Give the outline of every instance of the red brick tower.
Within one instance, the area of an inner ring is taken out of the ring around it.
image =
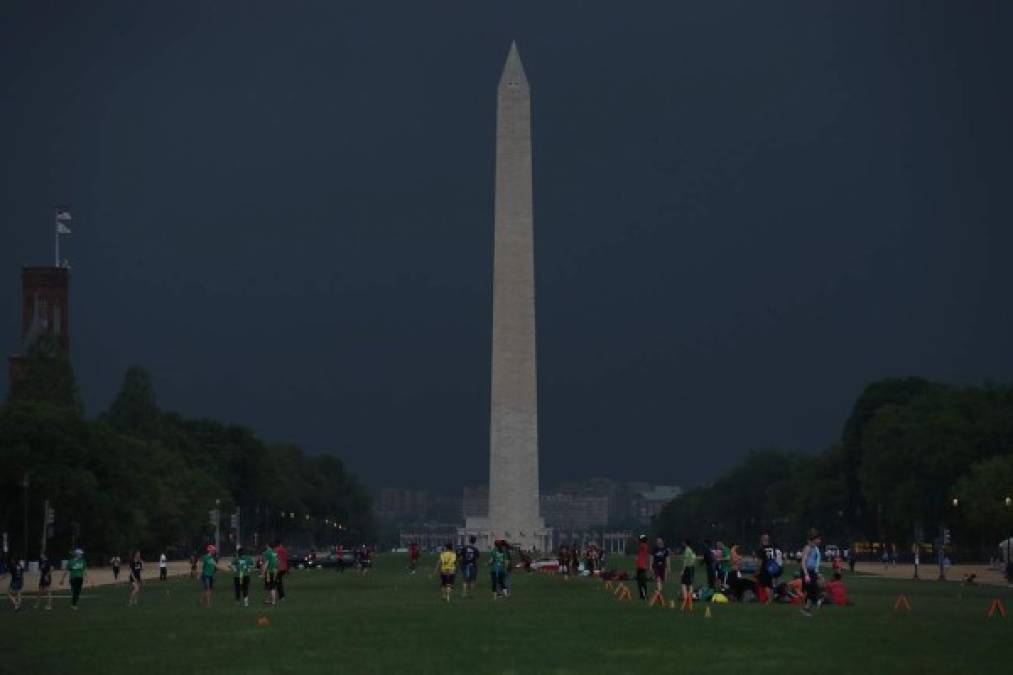
[[[33,342],[42,335],[53,335],[65,351],[69,351],[70,342],[69,333],[69,267],[23,267],[22,272],[22,310],[21,333],[22,349],[26,352]],[[10,378],[11,388],[21,374],[23,368],[21,355],[10,356]]]

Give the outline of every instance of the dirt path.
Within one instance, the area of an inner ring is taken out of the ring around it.
[[[957,564],[946,568],[946,580],[960,582],[965,575],[976,574],[975,583],[1002,586],[1008,585],[1000,570],[990,569],[987,565]],[[913,575],[913,565],[909,563],[884,566],[882,563],[862,562],[856,564],[856,572],[895,579],[911,579]],[[921,564],[919,568],[919,577],[923,580],[938,580],[938,564]]]
[[[129,568],[125,563],[120,569],[119,579],[114,579],[112,569],[108,567],[89,568],[87,572],[88,586],[102,586],[114,584],[129,584]],[[188,576],[190,572],[190,566],[188,561],[170,561],[168,565],[168,577]],[[143,582],[159,582],[159,567],[157,561],[145,562],[142,574]],[[25,591],[29,593],[35,592],[38,586],[38,573],[25,573]],[[53,590],[57,591],[61,590],[59,582],[63,574],[63,570],[54,570],[52,574]],[[223,570],[228,567],[229,558],[221,558],[218,566]],[[62,588],[66,589],[67,585]]]

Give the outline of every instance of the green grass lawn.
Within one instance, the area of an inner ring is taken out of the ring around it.
[[[1013,611],[1013,594],[1006,589],[924,581],[890,581],[869,577],[848,578],[854,608],[824,608],[811,620],[801,617],[796,606],[712,605],[713,618],[705,619],[703,603],[691,613],[646,607],[638,601],[620,602],[602,590],[600,582],[582,579],[565,582],[551,575],[514,574],[514,598],[493,602],[484,573],[478,595],[446,604],[439,599],[438,582],[428,575],[434,560],[427,557],[414,578],[404,573],[405,556],[385,555],[367,577],[327,570],[292,572],[287,584],[289,598],[276,608],[262,606],[262,587],[256,583],[249,609],[232,602],[230,574],[221,572],[213,609],[198,608],[198,589],[191,579],[147,582],[138,608],[126,608],[126,586],[86,589],[79,612],[71,612],[68,599],[58,600],[54,611],[32,610],[32,598],[18,615],[4,603],[0,616],[0,673],[178,673],[194,671],[246,673],[378,672],[565,673],[723,673],[857,672],[863,675],[1005,673],[1013,653],[1013,620],[985,619],[990,599],[998,596]],[[894,612],[894,601],[901,592],[911,600],[913,612]],[[271,621],[265,628],[256,624],[262,615]]]

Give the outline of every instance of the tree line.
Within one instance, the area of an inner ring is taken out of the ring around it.
[[[843,429],[840,442],[814,455],[773,449],[750,452],[740,463],[711,483],[691,489],[667,505],[654,521],[655,528],[664,536],[752,543],[762,529],[787,545],[799,545],[813,526],[824,534],[824,541],[846,545],[853,541],[890,542],[907,552],[911,543],[932,544],[944,528],[951,533],[954,547],[968,555],[990,557],[999,541],[1013,534],[1013,385],[957,386],[914,377],[885,379],[868,385],[857,399]]]
[[[281,536],[304,543],[360,542],[371,538],[374,529],[369,493],[334,455],[311,456],[292,444],[267,444],[247,428],[210,419],[191,419],[159,408],[149,374],[138,366],[128,369],[118,394],[106,410],[93,419],[84,414],[70,360],[54,341],[42,337],[30,347],[0,415],[0,529],[8,533],[10,551],[37,557],[42,544],[45,499],[56,513],[47,544],[52,557],[64,556],[74,546],[81,546],[91,558],[140,549],[150,556],[165,550],[183,555],[209,541],[215,529],[209,512],[219,504],[223,542],[229,539],[230,514],[239,508],[241,537],[246,544]],[[27,490],[27,539],[25,524]]]

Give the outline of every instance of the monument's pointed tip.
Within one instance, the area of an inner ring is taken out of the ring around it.
[[[518,48],[515,40],[512,40],[501,78],[501,85],[507,83],[527,83],[526,75],[520,57]]]

